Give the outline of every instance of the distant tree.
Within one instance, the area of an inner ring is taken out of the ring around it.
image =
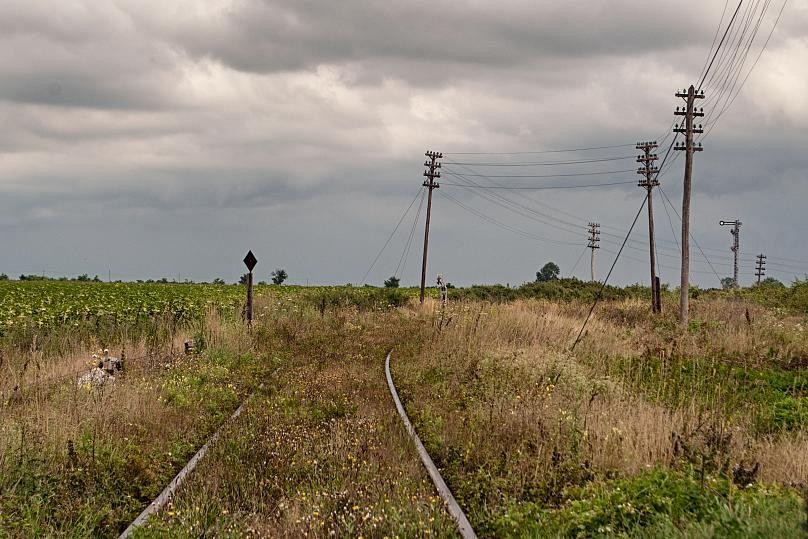
[[[87,282],[91,281],[90,277],[85,273],[86,274],[82,274],[77,277],[76,280],[82,282]]]
[[[771,286],[784,287],[786,286],[782,283],[782,282],[775,278],[771,277],[766,277],[761,283],[761,285]]]
[[[384,286],[387,288],[398,288],[400,284],[400,278],[399,278],[395,276],[390,277],[384,281]]]
[[[247,273],[246,273],[242,275],[241,276],[239,280],[239,284],[244,285],[246,285],[248,281],[249,274]]]
[[[40,281],[49,280],[49,278],[42,275],[31,274],[25,275],[27,274],[22,274],[18,277],[20,281]]]
[[[278,268],[271,273],[271,277],[273,284],[277,285],[281,285],[288,277],[287,273],[283,268]]]
[[[9,280],[9,278],[7,274],[3,273],[1,274],[0,275],[0,281],[5,281]]]
[[[225,283],[225,282],[222,278],[218,277],[213,280],[213,284],[218,285],[224,285]]]
[[[726,290],[734,288],[735,284],[734,278],[730,277],[726,277],[721,279],[721,284],[722,288]]]
[[[559,279],[560,270],[559,266],[553,262],[547,262],[536,274],[536,282],[546,282]]]
[[[267,283],[267,282],[262,280],[262,281],[257,282],[259,283],[257,284],[263,286],[268,284]]]
[[[169,282],[167,278],[164,277],[155,281],[157,283],[163,284],[167,284]]]

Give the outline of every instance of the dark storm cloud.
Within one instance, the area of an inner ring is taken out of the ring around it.
[[[192,262],[202,276],[241,270],[209,257],[216,252],[239,259],[244,242],[317,279],[338,283],[357,279],[421,184],[423,151],[505,151],[605,145],[663,136],[672,122],[673,91],[695,78],[711,45],[723,3],[598,1],[550,2],[341,2],[233,0],[159,2],[155,0],[101,2],[73,0],[50,4],[9,0],[0,5],[0,225],[10,251],[24,256],[0,258],[0,271],[28,272],[58,254],[63,271],[104,272],[86,267],[87,251],[99,261],[113,257],[135,277]],[[753,77],[696,160],[695,226],[707,245],[725,246],[725,230],[715,230],[713,214],[743,214],[758,233],[786,238],[800,223],[797,216],[808,165],[803,149],[808,141],[808,107],[805,103],[808,2],[794,0]],[[455,207],[441,194],[436,198],[434,264],[458,282],[471,279],[517,283],[535,273],[535,266],[553,257],[568,271],[580,251],[526,243]],[[632,186],[590,191],[533,193],[535,200],[574,215],[583,224],[592,218],[622,230],[633,216],[642,194]],[[522,218],[448,185],[441,190],[502,221],[544,236],[574,237]],[[667,194],[678,199],[682,159],[663,179]],[[645,279],[645,267],[636,263],[618,267],[623,281]],[[674,245],[665,219],[660,241]],[[775,212],[778,218],[763,219],[756,210]]]
[[[634,2],[556,2],[538,8],[533,2],[366,2],[350,0],[325,5],[315,1],[286,2],[251,0],[235,5],[222,20],[203,28],[189,27],[181,33],[181,40],[193,54],[211,56],[239,69],[260,72],[306,69],[325,63],[347,63],[380,60],[386,62],[391,76],[411,75],[418,79],[418,68],[431,63],[488,66],[497,69],[532,64],[556,57],[565,60],[604,55],[635,54],[640,51],[656,52],[680,46],[683,40],[708,40],[711,23],[697,18],[677,29],[670,25],[681,13],[680,7],[672,2],[651,10]]]

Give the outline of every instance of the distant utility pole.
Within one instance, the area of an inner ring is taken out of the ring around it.
[[[757,278],[757,284],[760,285],[761,281],[761,277],[765,277],[765,267],[766,261],[765,263],[767,257],[763,254],[760,254],[755,257],[757,258],[756,265],[756,272],[755,274]]]
[[[718,221],[720,226],[730,226],[734,227],[729,232],[733,235],[733,243],[731,246],[731,250],[734,255],[734,266],[733,283],[735,288],[738,288],[739,284],[738,280],[739,270],[738,264],[739,248],[739,233],[742,222],[738,220],[730,221],[722,221]]]
[[[656,141],[637,142],[636,149],[644,151],[643,155],[637,156],[637,162],[642,165],[636,172],[644,177],[638,184],[638,185],[647,189],[647,204],[648,210],[649,232],[650,264],[651,282],[652,312],[656,313],[661,312],[661,301],[659,287],[659,280],[656,274],[656,262],[654,225],[652,199],[652,188],[660,185],[655,175],[658,175],[659,169],[653,163],[658,160],[658,155],[650,152],[658,147]]]
[[[685,99],[687,106],[683,108],[677,107],[674,115],[686,117],[684,128],[681,123],[675,125],[674,133],[685,133],[685,144],[675,144],[675,149],[686,152],[684,179],[682,211],[682,232],[681,239],[682,245],[680,291],[680,323],[686,325],[689,320],[689,245],[690,205],[692,186],[692,177],[693,155],[695,151],[703,151],[700,142],[698,147],[694,145],[693,134],[703,133],[702,125],[694,126],[694,117],[704,117],[703,108],[696,110],[694,105],[696,100],[705,98],[703,90],[697,93],[692,84],[686,92],[677,91],[675,96]]]
[[[428,244],[431,215],[432,194],[433,190],[439,188],[439,184],[435,180],[441,177],[439,170],[442,164],[437,160],[444,158],[441,152],[426,151],[425,155],[429,159],[424,165],[428,169],[422,174],[427,178],[422,185],[428,188],[428,198],[425,227],[421,280],[420,293],[420,303],[424,304],[427,267]]]
[[[595,250],[599,248],[600,234],[600,224],[591,222],[588,225],[588,243],[587,247],[591,249],[591,281],[595,283]]]

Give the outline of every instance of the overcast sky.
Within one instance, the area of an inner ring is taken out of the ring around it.
[[[725,5],[724,1],[437,1],[109,0],[3,0],[0,11],[0,273],[97,274],[118,279],[156,278],[237,279],[247,249],[256,252],[258,279],[283,266],[294,283],[358,283],[422,183],[426,149],[445,152],[443,186],[434,194],[429,282],[441,271],[451,283],[522,283],[549,259],[558,263],[563,273],[588,278],[587,221],[601,222],[604,234],[595,269],[602,279],[645,194],[633,184],[574,189],[483,191],[487,198],[452,183],[548,187],[636,181],[635,173],[599,174],[636,168],[633,146],[579,152],[511,155],[456,155],[463,152],[525,152],[621,145],[663,137],[672,125],[676,89],[697,83]],[[805,210],[808,190],[808,0],[790,0],[764,54],[739,95],[704,142],[694,166],[693,233],[721,276],[731,275],[730,229],[718,227],[718,219],[741,219],[742,284],[753,280],[753,255],[766,252],[771,275],[789,281],[808,272]],[[655,202],[662,280],[676,282],[678,217],[657,197]],[[618,262],[613,279],[617,284],[648,281],[647,218],[643,211],[626,257]],[[379,284],[399,267],[418,207],[417,200],[366,281]],[[404,285],[419,282],[424,210],[402,272]],[[660,179],[674,207],[681,212],[682,155]],[[771,28],[782,1],[775,0],[763,20],[746,65],[751,64]],[[708,287],[718,281],[694,246],[693,281]],[[448,163],[531,163],[588,160],[594,163],[513,167],[466,167]],[[600,174],[551,178],[458,178],[447,171],[488,175]],[[705,110],[711,109],[722,84],[705,84]]]

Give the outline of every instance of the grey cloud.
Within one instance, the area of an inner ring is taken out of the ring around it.
[[[221,19],[197,26],[196,21],[183,27],[176,39],[193,55],[211,57],[243,71],[264,72],[310,69],[324,63],[374,62],[379,69],[372,72],[380,76],[399,77],[424,83],[430,80],[421,74],[428,73],[431,79],[445,80],[447,73],[458,76],[475,65],[495,70],[574,61],[582,58],[664,51],[680,47],[683,41],[704,45],[714,23],[695,17],[682,25],[670,24],[683,15],[679,5],[666,3],[651,11],[632,2],[561,2],[538,9],[533,2],[500,3],[482,2],[364,2],[352,0],[327,5],[313,1],[288,2],[249,0],[238,4]]]
[[[0,254],[0,273],[52,268],[71,273],[104,273],[111,259],[120,275],[132,278],[175,273],[237,277],[243,249],[255,248],[263,262],[286,265],[292,275],[330,283],[357,280],[422,182],[423,151],[511,151],[620,144],[664,135],[673,119],[674,90],[696,76],[712,39],[722,4],[607,2],[359,2],[265,1],[161,3],[148,1],[62,2],[47,8],[32,2],[10,0],[0,7],[0,227],[9,244]],[[806,117],[791,81],[804,80],[806,5],[794,3],[759,67],[745,91],[697,156],[693,228],[703,246],[724,249],[727,231],[715,229],[715,215],[738,216],[750,224],[747,248],[761,249],[766,234],[797,243],[808,163],[804,157]],[[442,270],[456,283],[483,281],[522,282],[550,258],[569,272],[581,249],[530,241],[497,228],[453,205],[443,194],[450,194],[495,219],[540,235],[577,241],[576,236],[529,220],[447,184],[435,198],[432,268]],[[630,185],[605,189],[507,194],[553,217],[584,223],[595,218],[618,234],[627,228],[642,198],[641,190]],[[412,211],[371,277],[375,283],[394,270],[414,221]],[[647,267],[628,258],[618,266],[618,282],[645,281]],[[679,205],[681,159],[664,178],[665,192]],[[657,209],[660,244],[676,249],[662,205]],[[414,283],[418,268],[411,257],[404,283]],[[715,260],[723,272],[729,254],[719,251]],[[667,276],[676,261],[663,257]],[[634,153],[633,147],[599,153]],[[644,261],[644,250],[630,254]],[[610,259],[602,253],[599,269]]]

